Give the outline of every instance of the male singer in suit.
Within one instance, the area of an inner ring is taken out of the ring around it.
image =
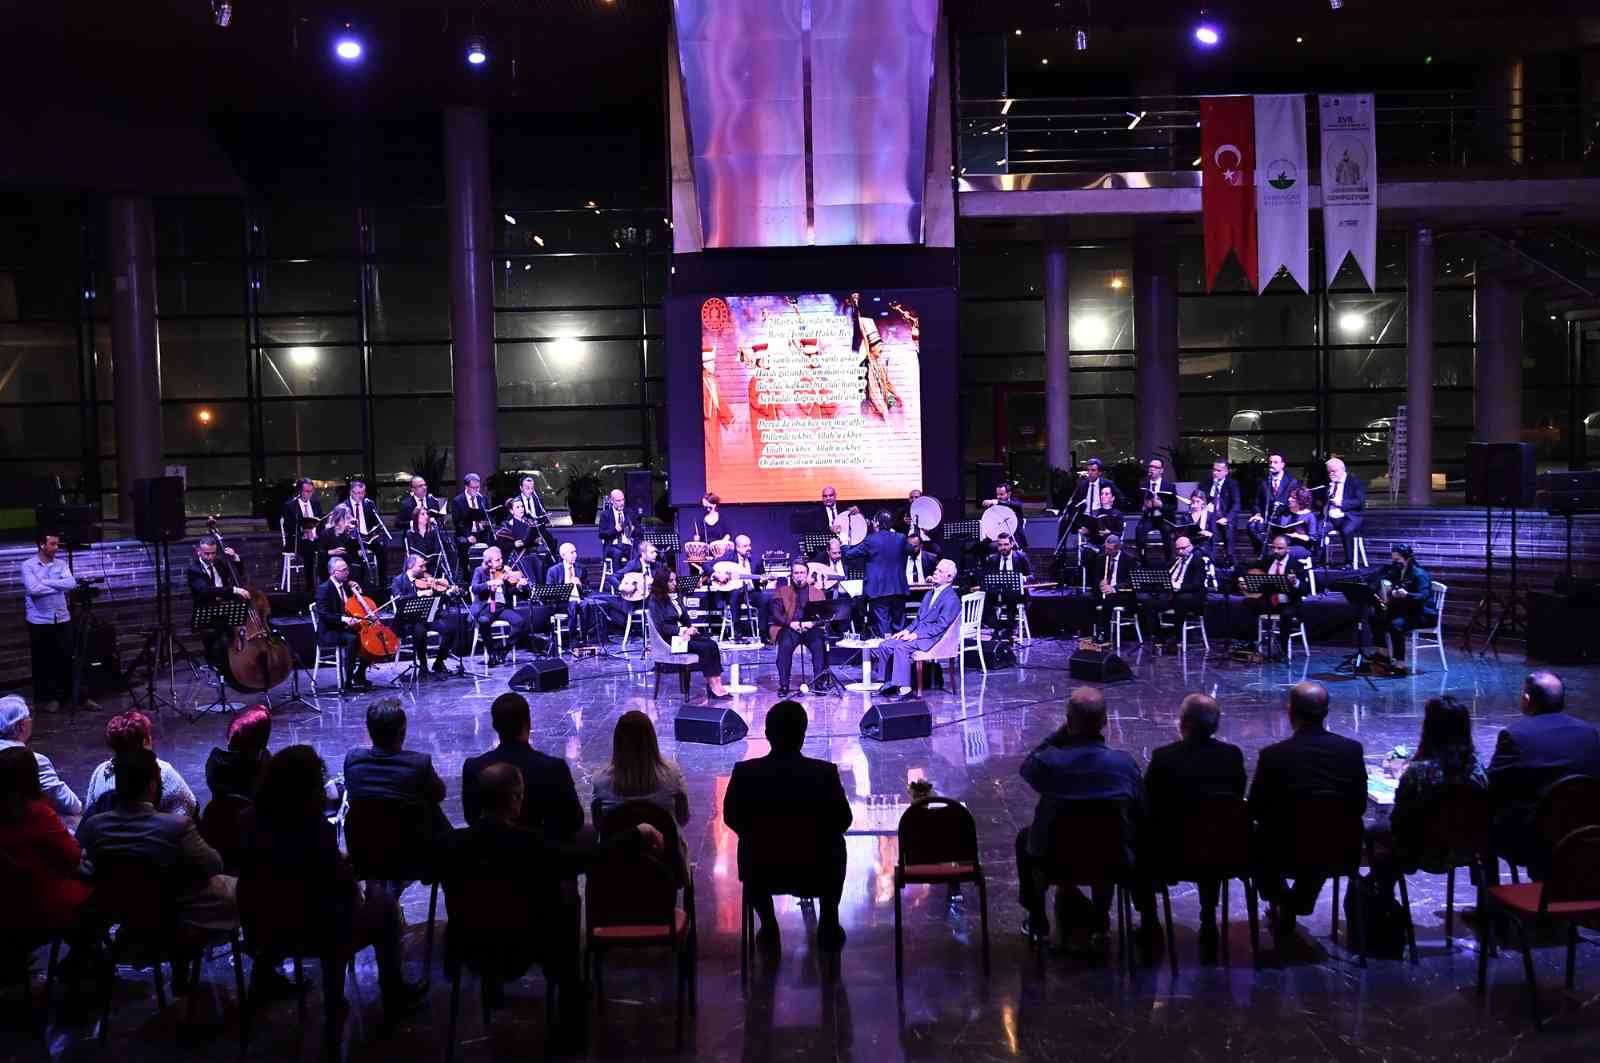
[[[376,560],[376,580],[379,586],[386,586],[388,569],[385,546],[394,537],[382,519],[376,504],[367,494],[367,484],[359,477],[349,482],[349,506],[355,518],[355,530],[363,544],[369,545]]]
[[[1159,615],[1168,608],[1175,613],[1174,624],[1180,626],[1188,618],[1203,617],[1206,599],[1206,573],[1204,559],[1195,549],[1187,536],[1179,535],[1174,542],[1175,557],[1168,569],[1171,590],[1169,594],[1147,595],[1142,603],[1142,622],[1146,633],[1158,632]]]
[[[349,587],[349,568],[344,559],[335,557],[328,561],[329,578],[317,587],[313,608],[317,614],[318,626],[317,636],[319,645],[342,650],[343,673],[340,680],[343,689],[358,690],[372,689],[366,677],[367,664],[360,652],[357,618],[347,615],[344,610],[352,592]]]
[[[875,518],[877,530],[869,534],[861,543],[844,548],[842,557],[847,560],[865,559],[864,593],[869,603],[879,637],[899,629],[903,621],[905,601],[908,591],[904,562],[911,552],[907,536],[893,529],[892,518],[887,510],[881,510]]]
[[[961,596],[953,585],[957,572],[956,564],[947,558],[937,563],[931,577],[932,589],[923,597],[916,619],[911,626],[885,637],[879,647],[872,650],[872,657],[887,678],[877,692],[878,696],[893,697],[909,691],[911,684],[912,656],[915,652],[929,649],[939,642],[953,624],[961,622]]]
[[[597,534],[603,545],[603,556],[611,561],[613,574],[618,575],[629,558],[634,540],[632,536],[638,522],[638,515],[627,512],[624,491],[612,490],[609,494],[606,505],[602,508],[597,518]]]
[[[1221,547],[1221,554],[1218,560],[1226,567],[1232,567],[1232,531],[1242,504],[1239,486],[1231,476],[1228,462],[1224,459],[1212,462],[1212,474],[1210,482],[1204,486],[1208,512],[1207,527],[1214,525],[1214,545]]]
[[[445,500],[429,493],[427,481],[422,476],[413,476],[410,481],[408,494],[401,501],[397,515],[394,530],[403,535],[412,525],[416,509],[420,506],[434,514],[436,520],[441,512],[445,511]]]
[[[939,559],[939,553],[933,545],[925,542],[919,532],[913,532],[907,535],[907,544],[910,550],[906,560],[906,577],[908,585],[920,585],[928,583],[935,564]]]
[[[781,698],[789,696],[793,657],[797,647],[804,646],[811,656],[813,670],[819,672],[828,668],[826,642],[821,624],[802,619],[808,604],[825,600],[822,590],[811,583],[809,567],[802,559],[791,562],[788,584],[779,587],[772,593],[767,610],[769,636],[777,647],[778,693]]]
[[[1068,507],[1076,507],[1081,511],[1093,511],[1100,505],[1100,488],[1111,487],[1116,504],[1120,509],[1123,499],[1120,490],[1111,480],[1103,474],[1103,464],[1100,458],[1092,457],[1085,463],[1085,472],[1076,485]]]
[[[1096,601],[1096,632],[1104,632],[1107,638],[1112,634],[1110,624],[1113,609],[1119,607],[1125,610],[1125,617],[1138,607],[1137,597],[1132,588],[1132,573],[1137,566],[1135,561],[1123,551],[1121,537],[1110,533],[1105,539],[1099,555],[1088,559],[1092,595]]]
[[[823,488],[821,492],[822,518],[825,524],[824,530],[837,535],[840,530],[840,521],[849,515],[859,513],[859,507],[855,506],[842,507],[838,502],[836,489],[830,485]]]
[[[1248,521],[1248,531],[1254,543],[1258,555],[1264,555],[1266,547],[1266,538],[1268,526],[1276,515],[1287,512],[1290,498],[1293,492],[1300,487],[1299,481],[1285,470],[1285,460],[1283,454],[1274,452],[1268,455],[1268,473],[1258,490],[1254,511]]]
[[[1165,559],[1170,562],[1173,548],[1173,534],[1169,519],[1175,515],[1178,501],[1173,482],[1165,476],[1164,459],[1153,457],[1148,461],[1146,478],[1141,482],[1139,491],[1140,517],[1135,536],[1135,551],[1142,562],[1147,558],[1149,532],[1155,530],[1160,534]]]
[[[280,525],[283,553],[296,553],[302,566],[307,590],[314,590],[317,584],[317,542],[319,527],[301,529],[301,521],[305,519],[321,520],[322,512],[319,501],[315,496],[315,484],[308,478],[300,478],[296,483],[296,494],[286,501],[281,510]]]
[[[1247,602],[1256,614],[1275,613],[1279,618],[1277,652],[1286,653],[1289,635],[1298,629],[1300,603],[1308,592],[1311,567],[1311,555],[1304,548],[1290,544],[1286,535],[1275,535],[1270,545],[1266,570],[1269,575],[1286,577],[1291,588],[1288,594],[1266,593]]]
[[[481,488],[481,479],[478,474],[470,472],[463,477],[463,491],[452,500],[450,510],[458,548],[459,572],[471,572],[468,559],[473,545],[492,543],[493,521],[489,512],[489,500]]]
[[[210,604],[229,596],[249,600],[249,591],[236,585],[231,570],[221,562],[221,552],[217,538],[208,534],[200,539],[196,549],[196,557],[185,569],[185,580],[195,605]],[[220,670],[223,660],[224,628],[214,625],[201,632],[206,660]],[[239,561],[238,554],[228,547],[225,555],[235,563]]]
[[[1352,550],[1351,539],[1359,534],[1364,520],[1365,483],[1347,473],[1345,464],[1340,458],[1331,458],[1325,463],[1329,478],[1322,512],[1325,541],[1337,533],[1342,542],[1347,567],[1355,567],[1355,559]]]
[[[545,548],[540,552],[548,563],[555,555],[559,546],[554,534],[550,529],[550,520],[548,512],[537,489],[535,476],[525,475],[520,479],[518,498],[523,502],[525,518],[534,524]]]

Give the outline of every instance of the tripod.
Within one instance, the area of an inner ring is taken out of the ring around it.
[[[156,624],[146,633],[142,650],[129,667],[131,672],[142,667],[146,670],[143,692],[131,684],[131,698],[136,707],[148,713],[158,713],[164,705],[177,711],[176,682],[176,662],[180,658],[193,669],[194,655],[178,638],[173,620],[170,551],[169,542],[153,543],[156,611]],[[164,696],[157,691],[158,681],[164,669],[168,686],[168,694]]]
[[[1518,583],[1517,518],[1516,508],[1510,510],[1510,546],[1511,568],[1510,585],[1500,616],[1489,630],[1479,655],[1485,655],[1491,651],[1497,652],[1497,641],[1501,634],[1526,639],[1525,623],[1526,609]]]
[[[1486,505],[1485,556],[1485,588],[1463,633],[1462,650],[1472,653],[1472,637],[1480,625],[1486,636],[1478,654],[1485,655],[1496,648],[1500,632],[1519,637],[1525,635],[1524,619],[1526,610],[1517,587],[1517,554],[1516,511],[1514,507],[1510,511],[1511,588],[1504,601],[1494,592],[1494,578],[1492,507]],[[1494,615],[1498,606],[1499,616]]]

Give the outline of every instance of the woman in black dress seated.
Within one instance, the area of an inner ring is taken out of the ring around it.
[[[723,688],[721,652],[716,642],[693,627],[677,596],[677,574],[670,569],[655,577],[645,604],[648,617],[656,632],[662,639],[670,641],[673,636],[688,635],[687,651],[699,657],[699,667],[706,680],[710,697],[714,699],[731,698]]]
[[[1280,516],[1272,524],[1275,534],[1285,534],[1291,546],[1299,546],[1305,549],[1317,560],[1321,557],[1321,540],[1318,516],[1312,511],[1312,496],[1308,489],[1300,486],[1291,493],[1288,506],[1288,513]],[[1270,553],[1270,537],[1267,548]]]

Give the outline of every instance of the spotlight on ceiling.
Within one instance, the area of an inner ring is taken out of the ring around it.
[[[1367,318],[1358,312],[1348,311],[1340,315],[1338,319],[1338,325],[1341,331],[1348,335],[1354,335],[1359,333],[1367,327]]]
[[[1075,33],[1075,50],[1080,52],[1088,50],[1089,45],[1088,35],[1085,29],[1080,28]]]
[[[341,61],[352,63],[360,60],[364,53],[364,47],[359,35],[355,33],[351,25],[347,22],[335,36],[334,49],[335,54]]]
[[[231,0],[212,0],[211,9],[215,25],[220,28],[227,28],[231,23],[233,12],[233,5]]]
[[[474,37],[468,41],[465,57],[469,65],[480,66],[487,62],[488,56],[484,40],[480,37]]]
[[[1216,46],[1220,41],[1220,33],[1216,25],[1208,21],[1201,21],[1193,31],[1194,39],[1201,45],[1208,48]]]

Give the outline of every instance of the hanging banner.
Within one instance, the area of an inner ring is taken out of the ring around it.
[[[1369,94],[1319,96],[1321,140],[1321,165],[1326,275],[1330,283],[1349,255],[1353,255],[1369,289],[1373,288],[1376,268],[1377,188],[1373,95]]]
[[[1295,95],[1256,95],[1254,99],[1255,147],[1257,166],[1255,189],[1258,237],[1258,291],[1269,284],[1281,268],[1286,269],[1304,292],[1309,292],[1309,249],[1305,96]]]
[[[1257,236],[1254,185],[1255,164],[1254,111],[1250,96],[1201,98],[1200,105],[1202,140],[1202,207],[1207,291],[1211,290],[1230,252],[1235,254],[1253,289],[1257,288]]]

